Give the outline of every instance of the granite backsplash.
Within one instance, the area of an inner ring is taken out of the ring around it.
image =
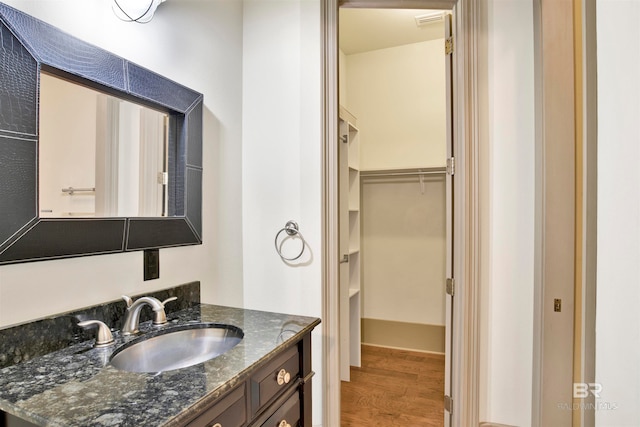
[[[95,337],[95,328],[84,329],[76,325],[79,321],[94,319],[101,320],[113,330],[121,329],[126,309],[126,304],[122,299],[51,316],[26,323],[0,329],[0,369],[65,348],[73,344],[89,340]],[[152,296],[162,301],[175,296],[177,300],[167,303],[165,310],[167,314],[179,311],[200,304],[200,281],[195,281],[168,289],[150,292],[141,295],[131,296],[134,300],[142,296]],[[143,309],[140,318],[140,323],[152,319],[152,311]]]

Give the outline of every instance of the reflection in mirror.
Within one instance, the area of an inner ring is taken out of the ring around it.
[[[158,217],[167,215],[167,173],[168,115],[164,113],[88,88],[42,72],[40,82],[40,99],[39,184],[39,216],[45,218],[74,217]]]

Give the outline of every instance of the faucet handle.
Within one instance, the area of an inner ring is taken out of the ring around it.
[[[162,301],[162,304],[163,306],[167,304],[166,303],[177,300],[177,297],[173,296],[175,297],[171,297]]]
[[[97,331],[95,347],[99,348],[104,347],[111,345],[114,341],[112,334],[108,326],[104,322],[97,320],[88,320],[77,323],[79,327],[86,328],[96,325],[98,326],[98,331]]]
[[[126,302],[127,306],[127,308],[130,308],[132,306],[133,302],[132,298],[126,295],[122,295],[122,299]]]
[[[178,298],[174,296],[167,299],[161,302],[163,309],[161,310],[154,311],[154,317],[153,324],[156,325],[162,325],[167,323],[165,307],[166,303],[176,300]]]

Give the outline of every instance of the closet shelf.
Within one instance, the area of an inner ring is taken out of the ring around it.
[[[361,221],[360,205],[361,201],[360,192],[360,138],[356,123],[355,117],[340,106],[339,179],[340,193],[340,227],[341,255],[347,253],[349,258],[347,270],[348,274],[340,275],[340,369],[340,379],[348,382],[350,378],[350,366],[361,366],[360,346],[361,342],[361,333],[360,329],[361,317],[360,288],[361,284],[360,269],[361,260],[360,251],[361,247],[360,236]]]

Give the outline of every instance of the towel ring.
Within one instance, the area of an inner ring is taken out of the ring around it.
[[[283,260],[288,261],[293,261],[301,257],[304,252],[305,246],[306,243],[302,234],[299,230],[298,224],[290,219],[285,225],[285,227],[278,231],[275,237],[274,242],[275,248],[278,254]],[[278,244],[278,239],[281,233],[285,232],[289,236],[293,236],[298,235],[302,241],[302,245],[300,253],[296,256],[291,258],[284,257]]]

